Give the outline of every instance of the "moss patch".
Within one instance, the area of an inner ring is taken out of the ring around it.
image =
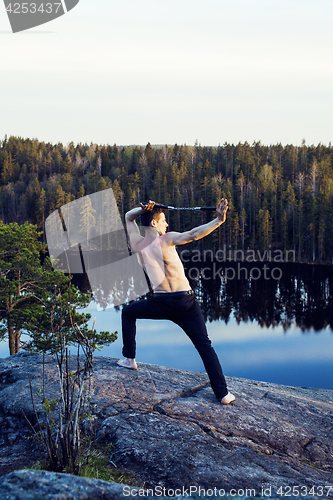
[[[106,444],[95,444],[94,448],[89,451],[81,467],[80,476],[95,479],[100,479],[106,481],[120,483],[124,483],[131,486],[143,487],[143,482],[141,481],[129,471],[116,468],[110,461],[110,457],[112,450],[112,445]]]
[[[121,483],[139,488],[143,488],[144,482],[139,479],[129,471],[124,469],[120,469],[110,462],[110,457],[113,446],[112,444],[104,444],[94,443],[94,447],[89,449],[83,450],[82,454],[84,458],[81,463],[81,467],[79,476],[94,479],[98,479],[110,482]],[[48,465],[46,461],[41,460],[26,468],[33,470],[48,470]],[[65,470],[57,472],[70,473],[70,470]]]

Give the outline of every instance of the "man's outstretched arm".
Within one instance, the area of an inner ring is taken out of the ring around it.
[[[225,222],[226,218],[226,213],[228,209],[228,201],[222,198],[218,205],[216,210],[217,216],[214,220],[185,232],[182,233],[174,232],[167,233],[165,237],[167,242],[175,245],[179,245],[188,243],[193,241],[198,240],[208,235],[212,232],[218,227]]]

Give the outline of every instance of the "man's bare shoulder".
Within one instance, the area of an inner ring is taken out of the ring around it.
[[[174,242],[176,239],[181,233],[175,232],[176,231],[171,231],[161,236],[160,235],[160,239],[161,243],[165,244],[169,246],[175,246],[175,244]]]
[[[164,235],[166,244],[171,246],[172,245],[176,246],[177,245],[181,245],[192,242],[195,239],[193,235],[193,230],[189,231],[183,232],[179,232],[171,231]]]

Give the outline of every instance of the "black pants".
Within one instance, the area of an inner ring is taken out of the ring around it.
[[[208,336],[204,318],[199,304],[194,294],[181,294],[177,293],[165,293],[157,294],[151,298],[134,302],[124,307],[122,313],[123,356],[127,358],[135,358],[136,350],[136,319],[167,319],[172,321],[178,325],[183,329],[195,346],[203,362],[213,390],[216,396],[220,401],[228,392],[226,383],[219,360]]]

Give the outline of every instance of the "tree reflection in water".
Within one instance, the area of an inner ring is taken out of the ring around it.
[[[331,266],[325,266],[293,263],[247,262],[238,263],[234,262],[220,263],[205,263],[194,268],[190,263],[186,264],[186,270],[191,284],[201,305],[205,319],[211,321],[222,319],[227,323],[233,314],[238,323],[256,320],[261,327],[272,327],[282,325],[285,331],[295,324],[304,332],[312,328],[317,332],[329,326],[333,330],[332,294],[333,286],[333,274]]]
[[[194,263],[184,263],[186,274],[202,308],[205,319],[209,321],[222,320],[227,324],[231,317],[235,317],[237,323],[255,321],[262,327],[273,327],[281,325],[286,332],[294,324],[304,332],[313,329],[317,332],[329,326],[333,331],[333,268],[329,266],[292,263],[252,262]],[[74,281],[82,291],[89,291],[90,285],[86,275],[74,275]],[[272,270],[275,277],[281,276],[278,280],[272,277]],[[99,306],[104,307],[103,299]],[[99,297],[96,293],[95,299]]]

